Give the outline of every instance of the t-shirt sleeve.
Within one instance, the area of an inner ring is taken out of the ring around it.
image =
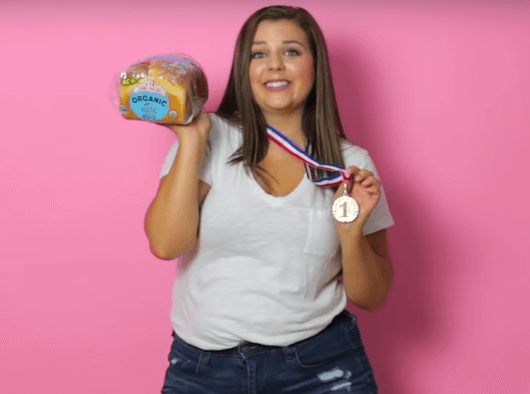
[[[212,126],[210,132],[209,139],[209,143],[206,148],[205,154],[203,156],[203,160],[200,171],[199,179],[207,183],[211,186],[213,184],[212,169],[212,149],[213,137],[218,134],[217,126],[218,122],[212,119],[212,115],[210,115],[212,122]],[[161,170],[159,175],[161,179],[168,174],[172,166],[179,148],[179,140],[177,139],[170,148],[162,165]]]
[[[357,146],[350,146],[343,151],[343,153],[346,167],[351,166],[356,166],[360,168],[365,169],[373,173],[381,182],[381,189],[382,191],[380,199],[378,203],[370,215],[363,229],[363,234],[368,235],[389,227],[393,225],[394,221],[391,215],[388,205],[382,182],[378,172],[368,152],[365,150]]]

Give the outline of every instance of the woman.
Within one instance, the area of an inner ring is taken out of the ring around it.
[[[247,20],[238,37],[229,83],[217,113],[208,115],[204,111],[192,125],[171,127],[179,138],[169,152],[162,169],[159,189],[146,215],[145,227],[152,252],[163,260],[180,257],[178,277],[173,288],[172,318],[174,337],[163,393],[317,393],[330,392],[377,393],[377,386],[356,325],[356,317],[345,310],[347,298],[363,309],[374,311],[384,302],[393,276],[386,241],[385,228],[393,224],[373,163],[365,150],[346,141],[337,109],[324,37],[314,19],[304,9],[279,6],[260,9]],[[300,147],[306,147],[319,162],[347,166],[344,177],[352,179],[333,189],[318,186],[308,179],[329,174],[320,170],[308,171],[304,163],[267,138],[267,125],[272,126]],[[333,219],[330,212],[334,199],[346,192],[360,204],[359,216],[351,223],[341,223]]]

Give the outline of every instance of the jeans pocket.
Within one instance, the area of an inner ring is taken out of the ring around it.
[[[337,358],[345,356],[350,350],[348,341],[339,333],[344,331],[339,324],[335,326],[329,326],[318,334],[306,340],[299,343],[294,346],[296,358],[298,365],[304,368],[310,368],[322,366],[333,362]]]
[[[163,387],[161,393],[165,394],[184,393],[188,388],[188,382],[193,374],[196,372],[192,361],[188,359],[172,347],[171,351],[168,358],[170,364],[166,371]]]
[[[345,329],[346,336],[353,350],[356,351],[362,349],[364,349],[364,347],[359,329],[357,325],[358,324],[356,324],[352,322],[352,326],[346,330]]]
[[[175,337],[174,341],[171,347],[171,350],[168,356],[168,360],[170,364],[169,369],[178,369],[187,372],[191,372],[195,373],[197,368],[197,362],[192,360],[184,355],[183,353],[179,351],[179,347],[181,339],[177,337]]]
[[[309,368],[318,367],[326,364],[332,361],[332,358],[326,355],[325,353],[313,350],[314,349],[307,348],[302,345],[295,348],[295,352],[297,363],[300,367],[305,368]]]

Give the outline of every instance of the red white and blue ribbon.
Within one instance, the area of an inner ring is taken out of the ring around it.
[[[321,163],[307,152],[299,147],[292,141],[275,128],[269,125],[267,129],[268,138],[272,140],[289,153],[301,160],[305,163],[306,169],[306,174],[311,181],[318,185],[323,187],[338,186],[346,180],[351,179],[351,175],[347,173],[343,167],[338,165],[329,165]],[[315,179],[314,173],[311,167],[335,172],[339,172],[331,176]]]

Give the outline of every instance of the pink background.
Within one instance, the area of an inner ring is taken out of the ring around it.
[[[46,3],[35,0],[2,6],[0,17],[1,74],[0,215],[0,392],[13,394],[26,393],[58,394],[159,393],[172,337],[169,319],[170,293],[176,265],[151,256],[143,229],[143,216],[157,188],[160,165],[175,136],[168,130],[148,123],[123,120],[109,99],[113,75],[140,57],[177,50],[192,55],[201,63],[208,77],[212,95],[205,108],[215,110],[226,83],[236,36],[245,19],[265,2],[197,2],[159,1],[147,6],[140,2],[57,1]],[[387,303],[374,314],[349,307],[359,318],[360,329],[383,394],[515,394],[530,393],[530,309],[529,305],[530,265],[528,174],[530,167],[530,1],[345,1],[326,4],[320,1],[298,1],[317,18],[328,40],[341,113],[350,139],[369,150],[378,166],[396,223],[389,231],[395,278]]]

